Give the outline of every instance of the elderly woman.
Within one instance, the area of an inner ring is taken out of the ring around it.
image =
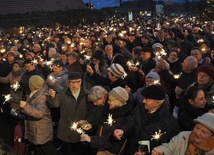
[[[210,104],[214,104],[213,95],[214,97],[214,67],[211,65],[203,65],[199,67],[198,66],[197,73],[197,80],[193,85],[198,87],[202,89],[204,91],[206,99],[209,105]]]
[[[20,101],[20,109],[21,107],[23,114],[24,112],[26,116],[25,125],[25,137],[29,142],[31,151],[36,151],[34,152],[38,155],[57,155],[56,150],[53,145],[52,143],[53,135],[53,129],[50,111],[46,104],[46,98],[48,94],[47,90],[42,86],[44,86],[44,82],[43,78],[37,75],[33,75],[29,80],[29,87],[31,92],[29,96],[26,101]]]
[[[152,150],[152,155],[164,155],[162,154],[169,155],[175,155],[173,154],[180,155],[184,155],[189,154],[193,155],[197,154],[204,155],[210,155],[214,154],[214,125],[213,127],[214,121],[214,114],[210,113],[205,113],[205,114],[201,116],[196,119],[193,120],[196,124],[193,130],[194,131],[185,131],[172,138],[169,143],[165,143],[157,147]],[[140,153],[139,153],[135,155],[140,155]]]
[[[127,114],[128,113],[129,113],[131,109],[130,110],[126,104],[126,101],[127,103],[129,97],[127,91],[123,88],[119,86],[111,90],[108,94],[108,108],[109,110],[103,113],[102,114],[100,118],[101,120],[100,126],[96,136],[91,136],[91,137],[86,134],[82,134],[81,137],[81,141],[85,141],[90,143],[91,148],[97,148],[99,149],[97,154],[107,153],[114,154],[120,154],[122,153],[125,146],[126,140],[119,141],[114,138],[112,134],[113,130],[119,126],[124,119]],[[113,121],[111,123],[111,119],[112,117]]]

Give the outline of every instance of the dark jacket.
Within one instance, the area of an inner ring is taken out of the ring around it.
[[[87,109],[87,92],[85,89],[81,88],[80,93],[77,99],[77,101],[75,98],[69,88],[65,88],[60,92],[59,93],[56,97],[52,99],[48,99],[48,101],[52,107],[59,107],[60,105],[60,118],[58,128],[58,138],[65,142],[74,143],[80,142],[80,136],[76,131],[72,131],[70,128],[73,122],[77,122],[80,120],[84,120],[85,118],[86,113]]]
[[[98,148],[101,150],[106,150],[111,153],[116,154],[122,153],[122,149],[124,149],[126,143],[126,139],[121,140],[117,140],[113,135],[113,132],[115,128],[117,128],[122,125],[122,123],[125,118],[131,111],[133,107],[133,103],[130,101],[131,102],[127,102],[127,104],[121,107],[104,111],[103,112],[100,118],[101,122],[100,121],[100,126],[97,133],[97,136],[92,136],[91,139],[91,144],[90,144],[92,148]],[[109,116],[110,114],[115,122],[111,126],[107,124],[107,120]],[[107,104],[107,108],[108,106],[110,104]]]
[[[186,101],[179,110],[178,117],[179,124],[182,131],[189,131],[193,130],[194,126],[195,126],[195,122],[193,120],[197,118],[198,116],[202,116],[205,113],[212,109],[214,109],[214,105],[208,105],[207,102],[204,108],[194,108],[194,107],[190,105],[190,103]]]
[[[44,88],[40,89],[32,96],[33,97],[27,99],[26,102],[27,102],[26,106],[23,107],[22,111],[26,114],[25,133],[25,137],[32,143],[36,145],[39,145],[44,144],[52,140],[53,136],[53,129],[51,117],[50,113],[50,109],[47,107],[46,102],[46,97],[48,94],[46,89]]]
[[[165,142],[167,142],[175,135],[180,131],[179,126],[177,121],[172,115],[169,111],[164,103],[157,111],[151,114],[150,115],[146,109],[145,110],[144,104],[142,104],[136,107],[128,117],[124,120],[123,124],[120,128],[125,131],[124,132],[124,136],[121,138],[128,137],[128,141],[126,149],[126,153],[127,155],[131,155],[138,151],[138,141],[145,140],[151,141],[150,142],[150,150],[151,150],[155,147]],[[156,134],[154,133],[157,132],[161,132],[162,134],[158,140],[157,139],[153,139],[152,135]]]

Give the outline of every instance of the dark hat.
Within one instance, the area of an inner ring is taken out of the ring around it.
[[[23,66],[23,61],[21,60],[16,60],[14,63],[14,64],[18,64],[21,69]]]
[[[164,88],[160,85],[152,85],[147,87],[141,91],[141,95],[146,98],[157,100],[161,100],[165,99],[165,92]]]
[[[146,34],[142,34],[141,38],[143,38],[143,37],[148,39],[149,41],[149,36]]]
[[[214,67],[210,65],[204,65],[200,66],[197,70],[197,73],[201,72],[205,73],[212,79],[214,79]]]
[[[103,50],[96,50],[93,56],[93,58],[101,61],[103,60]]]
[[[179,32],[179,34],[178,32],[176,36],[181,39],[184,40],[185,38],[184,34],[181,32]]]
[[[147,52],[152,53],[152,48],[148,47],[143,47],[141,50],[141,52]]]
[[[139,54],[139,56],[142,49],[142,47],[140,46],[135,46],[132,50],[135,54]]]
[[[52,67],[53,65],[59,67],[63,67],[64,65],[62,61],[63,60],[57,60],[53,62]]]
[[[180,43],[179,42],[175,42],[173,45],[173,47],[180,48],[181,48]]]
[[[173,45],[175,42],[173,39],[169,39],[166,43],[167,44]]]
[[[82,78],[80,73],[78,72],[70,72],[68,78],[68,80],[72,80],[81,79]]]

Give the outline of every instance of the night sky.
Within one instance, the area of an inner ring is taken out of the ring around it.
[[[101,9],[99,8],[107,7],[118,6],[119,4],[120,3],[115,3],[116,0],[91,0],[92,2],[92,3],[96,9]],[[82,0],[86,3],[89,3],[90,0]]]

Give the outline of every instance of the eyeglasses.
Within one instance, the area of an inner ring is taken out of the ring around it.
[[[69,84],[77,84],[81,82],[81,80],[77,80],[79,81],[69,81]]]
[[[110,71],[111,75],[112,76],[116,78],[120,78],[119,77],[115,75],[111,72]]]

